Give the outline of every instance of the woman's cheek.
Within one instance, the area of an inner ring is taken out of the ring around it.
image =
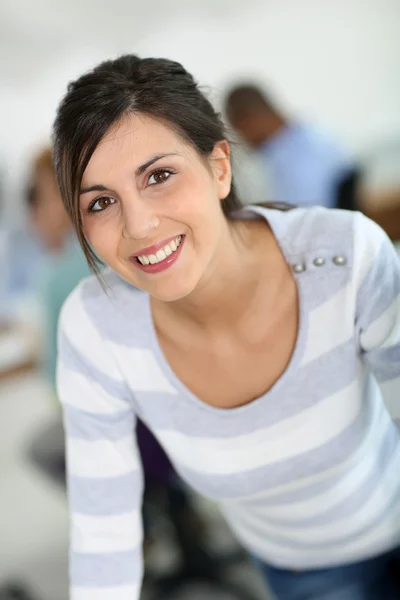
[[[113,233],[109,227],[105,226],[106,224],[96,217],[86,217],[83,222],[83,227],[85,235],[90,244],[98,256],[99,256],[105,260],[110,258],[110,252],[113,245],[112,238],[113,240]]]

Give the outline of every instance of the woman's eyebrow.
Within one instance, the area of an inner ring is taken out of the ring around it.
[[[140,176],[142,174],[152,165],[159,160],[169,156],[179,156],[179,153],[166,153],[164,154],[159,154],[154,156],[136,169],[135,174],[136,176]],[[96,185],[80,189],[80,195],[91,192],[96,191],[105,191],[109,189],[102,185]]]
[[[170,156],[178,156],[178,153],[167,153],[163,154],[159,154],[154,156],[143,164],[137,168],[135,172],[136,176],[139,176],[144,173],[147,169],[149,167],[156,162],[161,159]]]
[[[106,191],[107,189],[105,186],[101,185],[95,185],[86,188],[82,188],[80,191],[80,195],[95,191]]]

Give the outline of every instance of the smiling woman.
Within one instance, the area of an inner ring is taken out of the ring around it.
[[[210,167],[209,158],[217,143],[225,139],[224,127],[220,118],[206,98],[200,93],[194,80],[179,64],[167,60],[141,59],[130,56],[118,60],[119,73],[111,68],[111,61],[101,65],[91,73],[70,84],[68,96],[64,99],[55,125],[54,154],[60,184],[69,214],[74,219],[82,245],[92,267],[96,268],[97,258],[83,232],[81,220],[77,210],[80,187],[84,193],[89,188],[100,192],[111,191],[101,182],[85,183],[88,175],[82,180],[87,166],[96,148],[106,135],[110,143],[119,129],[120,141],[130,128],[131,135],[124,145],[125,150],[140,148],[142,153],[130,162],[130,173],[143,186],[143,177],[157,162],[157,169],[147,176],[150,184],[157,185],[164,181],[166,174],[173,175],[173,171],[160,167],[159,161],[173,157],[174,150],[161,151],[164,140],[169,149],[172,139],[181,148],[192,149],[197,159],[202,158],[204,167]],[[147,122],[154,119],[153,128],[166,129],[171,139],[167,140],[158,139],[148,135],[145,144],[132,144],[135,138],[134,129],[138,129],[138,134],[146,135]],[[233,186],[225,196],[222,206],[226,214],[241,207]],[[76,109],[79,103],[81,109],[79,136],[76,135]],[[102,82],[108,86],[108,92],[95,86]],[[114,139],[113,149],[120,144],[118,139]],[[153,141],[154,154],[149,146],[148,141]],[[103,156],[108,168],[111,163]],[[88,86],[93,91],[87,96]],[[113,203],[111,197],[104,202]],[[139,87],[132,87],[134,80]]]
[[[221,120],[186,69],[173,61],[126,56],[104,63],[71,84],[60,105],[54,128],[54,155],[61,193],[91,267],[98,276],[97,256],[110,267],[102,277],[85,280],[67,300],[60,318],[58,388],[65,415],[71,512],[71,600],[138,600],[142,576],[141,468],[132,431],[138,414],[167,452],[178,473],[195,489],[217,501],[236,535],[261,566],[279,600],[359,600],[394,599],[398,597],[389,563],[398,564],[400,552],[400,437],[395,423],[400,417],[396,387],[400,382],[400,268],[397,254],[381,229],[360,214],[319,208],[284,210],[254,206],[242,208],[232,181],[230,150]]]
[[[132,114],[126,116],[109,130],[90,158],[82,177],[79,202],[83,231],[95,253],[129,282],[164,300],[185,296],[195,288],[222,237],[227,237],[228,229],[216,198],[224,199],[229,193],[231,180],[228,143],[223,140],[217,141],[206,161],[200,159],[196,150],[186,142],[170,127],[152,117]],[[163,274],[174,266],[173,277],[149,278],[149,274]]]

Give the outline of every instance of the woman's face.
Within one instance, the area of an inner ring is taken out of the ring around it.
[[[195,150],[181,139],[173,130],[155,119],[142,115],[135,115],[125,119],[108,133],[97,147],[84,173],[81,187],[80,204],[84,233],[97,255],[126,281],[160,299],[168,301],[180,299],[191,293],[207,271],[222,245],[227,228],[220,204],[221,199],[228,195],[231,182],[229,147],[225,141],[217,144],[207,162],[203,161]]]

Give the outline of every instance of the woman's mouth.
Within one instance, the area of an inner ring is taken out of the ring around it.
[[[184,243],[185,237],[184,235],[178,235],[161,246],[157,245],[149,248],[142,254],[131,257],[130,261],[139,269],[147,273],[157,273],[165,270],[175,263],[181,252]]]

